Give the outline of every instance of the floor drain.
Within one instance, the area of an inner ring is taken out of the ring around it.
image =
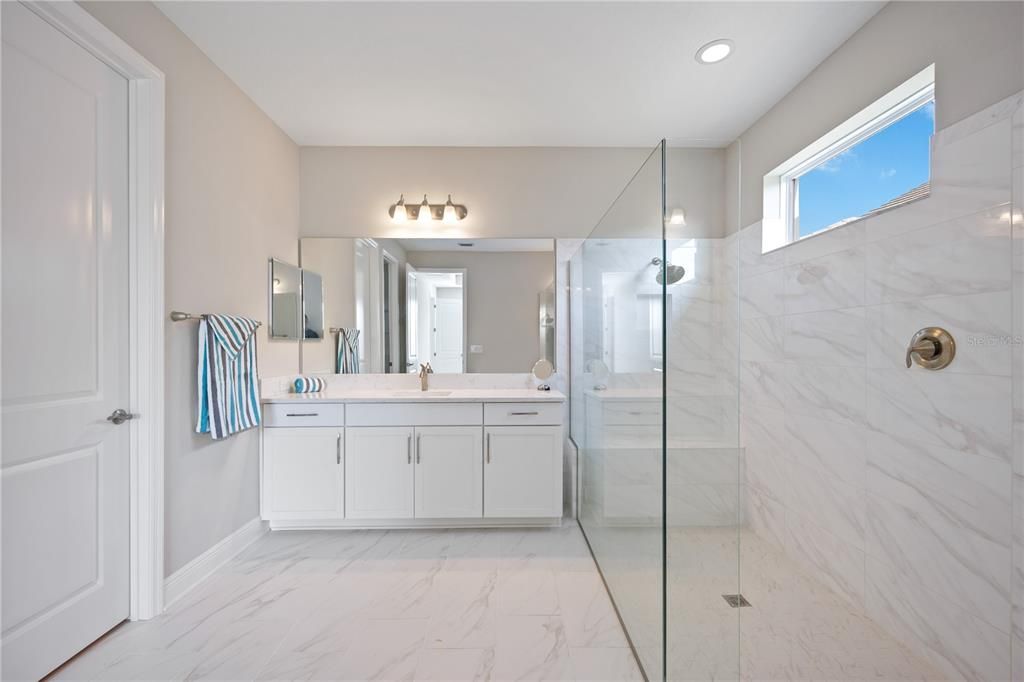
[[[727,595],[722,595],[726,602],[733,608],[746,607],[750,607],[751,605],[743,595],[739,594],[725,594]]]

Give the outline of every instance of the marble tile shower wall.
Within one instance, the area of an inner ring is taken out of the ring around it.
[[[738,435],[739,406],[738,383],[738,234],[722,239],[669,239],[665,248],[675,262],[684,264],[688,272],[684,280],[667,288],[669,311],[667,318],[666,392],[668,448],[666,465],[667,487],[667,523],[670,528],[735,525],[742,511],[738,485],[740,466]]]
[[[776,544],[847,601],[855,613],[865,614],[950,676],[977,679],[1011,678],[1011,621],[1024,633],[1019,609],[1011,613],[1013,538],[1012,453],[1012,354],[1024,352],[1011,343],[1015,294],[1011,250],[1011,167],[1020,165],[1020,152],[1012,159],[1011,135],[1019,95],[941,131],[934,137],[931,196],[912,204],[841,227],[767,254],[761,254],[761,224],[740,231],[740,360],[741,436],[745,451],[745,489],[749,524],[760,536]],[[917,329],[931,324],[948,328],[959,344],[955,363],[940,373],[904,366],[906,344]],[[1024,595],[1024,578],[1016,571],[1016,588]]]

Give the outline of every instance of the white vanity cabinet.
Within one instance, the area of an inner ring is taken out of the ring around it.
[[[264,428],[263,435],[263,467],[261,504],[263,517],[269,519],[339,519],[344,517],[344,447],[342,429],[335,427]]]
[[[556,522],[562,517],[562,404],[556,401],[508,402],[417,401],[268,403],[264,410],[261,514],[274,528],[414,527],[420,525],[507,525]]]
[[[483,514],[483,472],[482,429],[478,426],[449,426],[445,427],[416,427],[414,448],[415,470],[415,517],[420,518],[480,518]]]
[[[562,514],[562,445],[561,428],[557,426],[488,426],[485,430],[484,516],[490,518],[556,517]]]
[[[345,428],[345,441],[347,460],[345,471],[346,507],[346,517],[350,519],[412,519],[414,512],[414,490],[413,427],[358,427]]]

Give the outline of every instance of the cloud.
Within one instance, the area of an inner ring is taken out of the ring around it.
[[[835,156],[827,160],[815,169],[829,173],[835,173],[839,171],[844,162],[856,158],[856,156],[852,148],[846,150]]]
[[[898,173],[895,168],[891,168],[884,170],[880,173],[880,179],[887,179],[894,176]]]

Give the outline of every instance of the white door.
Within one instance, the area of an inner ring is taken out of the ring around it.
[[[483,512],[482,447],[482,429],[478,426],[456,427],[416,427],[415,460],[415,514],[417,518],[480,518]]]
[[[128,314],[127,81],[25,7],[16,3],[2,3],[2,479],[2,678],[37,680],[129,616],[129,421],[117,426],[106,418],[117,408],[129,409]]]
[[[561,428],[557,426],[512,426],[508,427],[486,427],[485,432],[484,498],[484,516],[490,518],[523,517],[560,517],[562,513],[562,447]]]
[[[302,428],[264,428],[263,433],[263,517],[268,520],[305,519],[331,519],[344,517],[344,459],[342,430],[330,427],[306,427]]]
[[[463,313],[462,290],[454,287],[443,288],[439,286],[438,295],[434,304],[433,354],[431,361],[432,367],[436,373],[463,373]],[[446,290],[458,292],[458,296],[441,296]]]
[[[414,518],[414,505],[413,427],[346,427],[345,432],[345,505],[346,517],[350,519],[395,519]]]

